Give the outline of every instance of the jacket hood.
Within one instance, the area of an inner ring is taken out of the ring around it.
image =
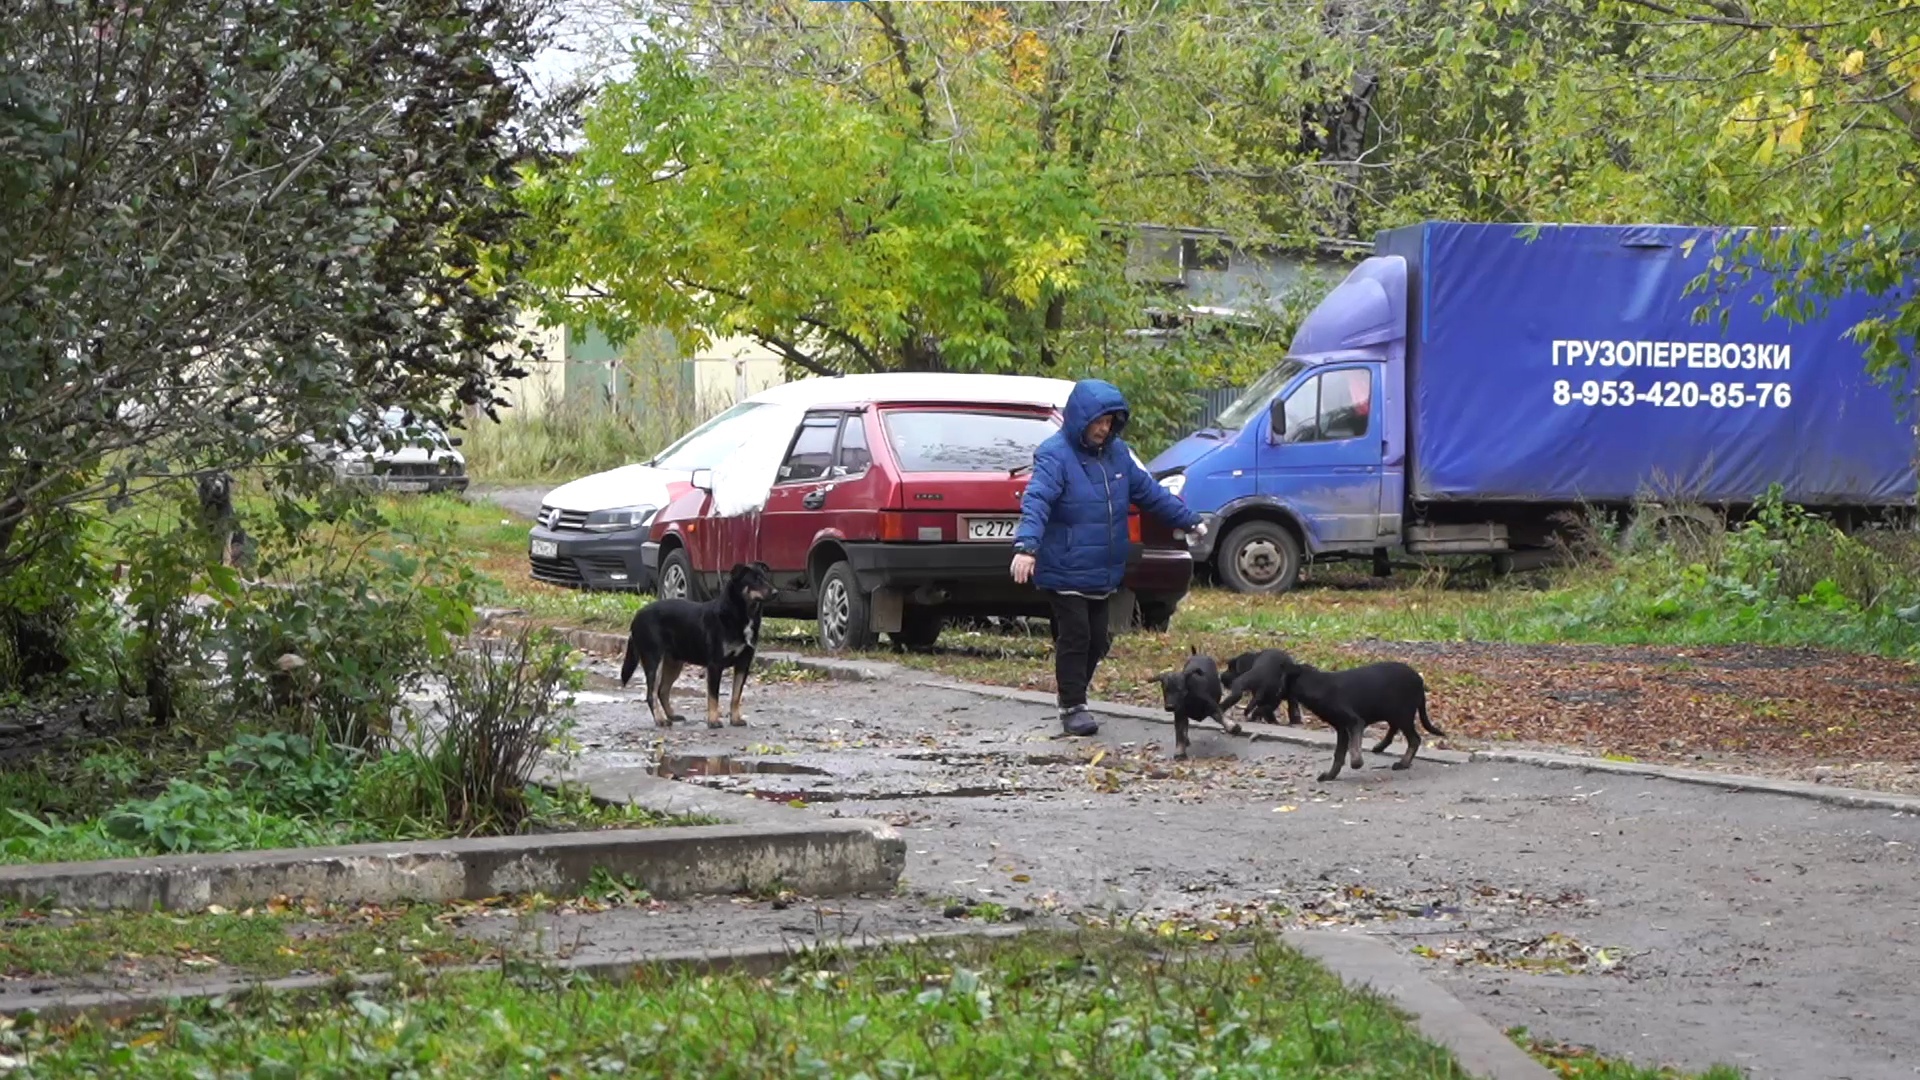
[[[1117,413],[1109,438],[1109,442],[1120,437],[1129,419],[1127,404],[1121,391],[1111,383],[1097,379],[1084,379],[1076,383],[1067,400],[1063,413],[1062,430],[1069,434],[1075,447],[1086,448],[1084,437],[1086,429],[1099,416],[1110,413]]]

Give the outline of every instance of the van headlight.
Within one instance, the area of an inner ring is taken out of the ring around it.
[[[648,524],[657,510],[649,504],[589,512],[582,527],[591,532],[612,532],[643,527]]]
[[[1186,474],[1182,471],[1160,478],[1159,484],[1171,494],[1177,497],[1181,496],[1186,482]]]

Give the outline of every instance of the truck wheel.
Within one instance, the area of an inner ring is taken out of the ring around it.
[[[677,548],[667,554],[660,564],[656,594],[658,599],[678,599],[701,600],[700,591],[689,557],[684,549]]]
[[[1254,519],[1236,527],[1227,534],[1215,557],[1220,579],[1234,592],[1246,594],[1273,594],[1288,591],[1297,581],[1301,563],[1300,545],[1289,530],[1274,521]]]
[[[817,621],[818,639],[823,648],[833,652],[866,649],[874,644],[876,636],[871,629],[868,597],[859,587],[857,579],[849,564],[843,560],[833,563],[821,579],[818,591]]]
[[[1141,627],[1148,632],[1163,633],[1169,631],[1171,619],[1177,610],[1177,603],[1143,598],[1139,603],[1139,615]]]
[[[890,634],[892,642],[904,648],[917,650],[930,648],[936,643],[944,627],[944,621],[937,612],[923,608],[908,607],[903,613],[901,630]]]

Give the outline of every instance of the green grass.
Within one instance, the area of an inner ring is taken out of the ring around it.
[[[197,1007],[116,1029],[94,1025],[12,1032],[22,1077],[222,1075],[233,1069],[255,1076],[378,1074],[529,1076],[618,1074],[772,1078],[812,1076],[1185,1076],[1207,1067],[1216,1076],[1464,1078],[1446,1051],[1420,1038],[1390,1004],[1347,989],[1321,969],[1268,938],[1235,949],[1201,948],[1141,935],[1088,934],[1072,937],[907,948],[854,961],[814,956],[771,978],[648,973],[622,984],[538,976],[455,976],[436,980],[407,994],[355,995],[343,1002],[241,1001],[223,1008]]]
[[[301,905],[280,901],[247,911],[181,915],[156,912],[115,914],[54,914],[46,912],[14,912],[0,919],[0,971],[13,978],[65,978],[104,973],[186,978],[218,969],[271,979],[304,971],[325,974],[408,970],[414,966],[479,962],[495,951],[496,946],[459,936],[437,920],[453,909],[432,905],[345,908]]]

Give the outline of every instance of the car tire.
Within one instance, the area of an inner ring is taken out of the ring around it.
[[[912,650],[922,650],[930,648],[937,642],[944,628],[944,620],[937,612],[922,608],[908,607],[903,613],[901,630],[890,634],[891,641],[900,647]]]
[[[854,651],[870,648],[877,638],[871,628],[869,597],[860,589],[857,577],[849,564],[843,560],[833,563],[821,578],[816,594],[818,598],[816,617],[818,639],[821,646],[829,652]]]
[[[1231,591],[1244,594],[1276,594],[1288,591],[1297,583],[1301,564],[1301,546],[1289,529],[1275,521],[1261,519],[1247,522],[1231,529],[1215,553],[1216,570],[1220,579]]]
[[[1166,633],[1170,628],[1170,622],[1178,607],[1178,603],[1144,598],[1139,601],[1139,617],[1141,628],[1151,633]]]
[[[655,595],[659,599],[683,599],[697,601],[703,600],[697,577],[685,549],[676,547],[661,561]]]

